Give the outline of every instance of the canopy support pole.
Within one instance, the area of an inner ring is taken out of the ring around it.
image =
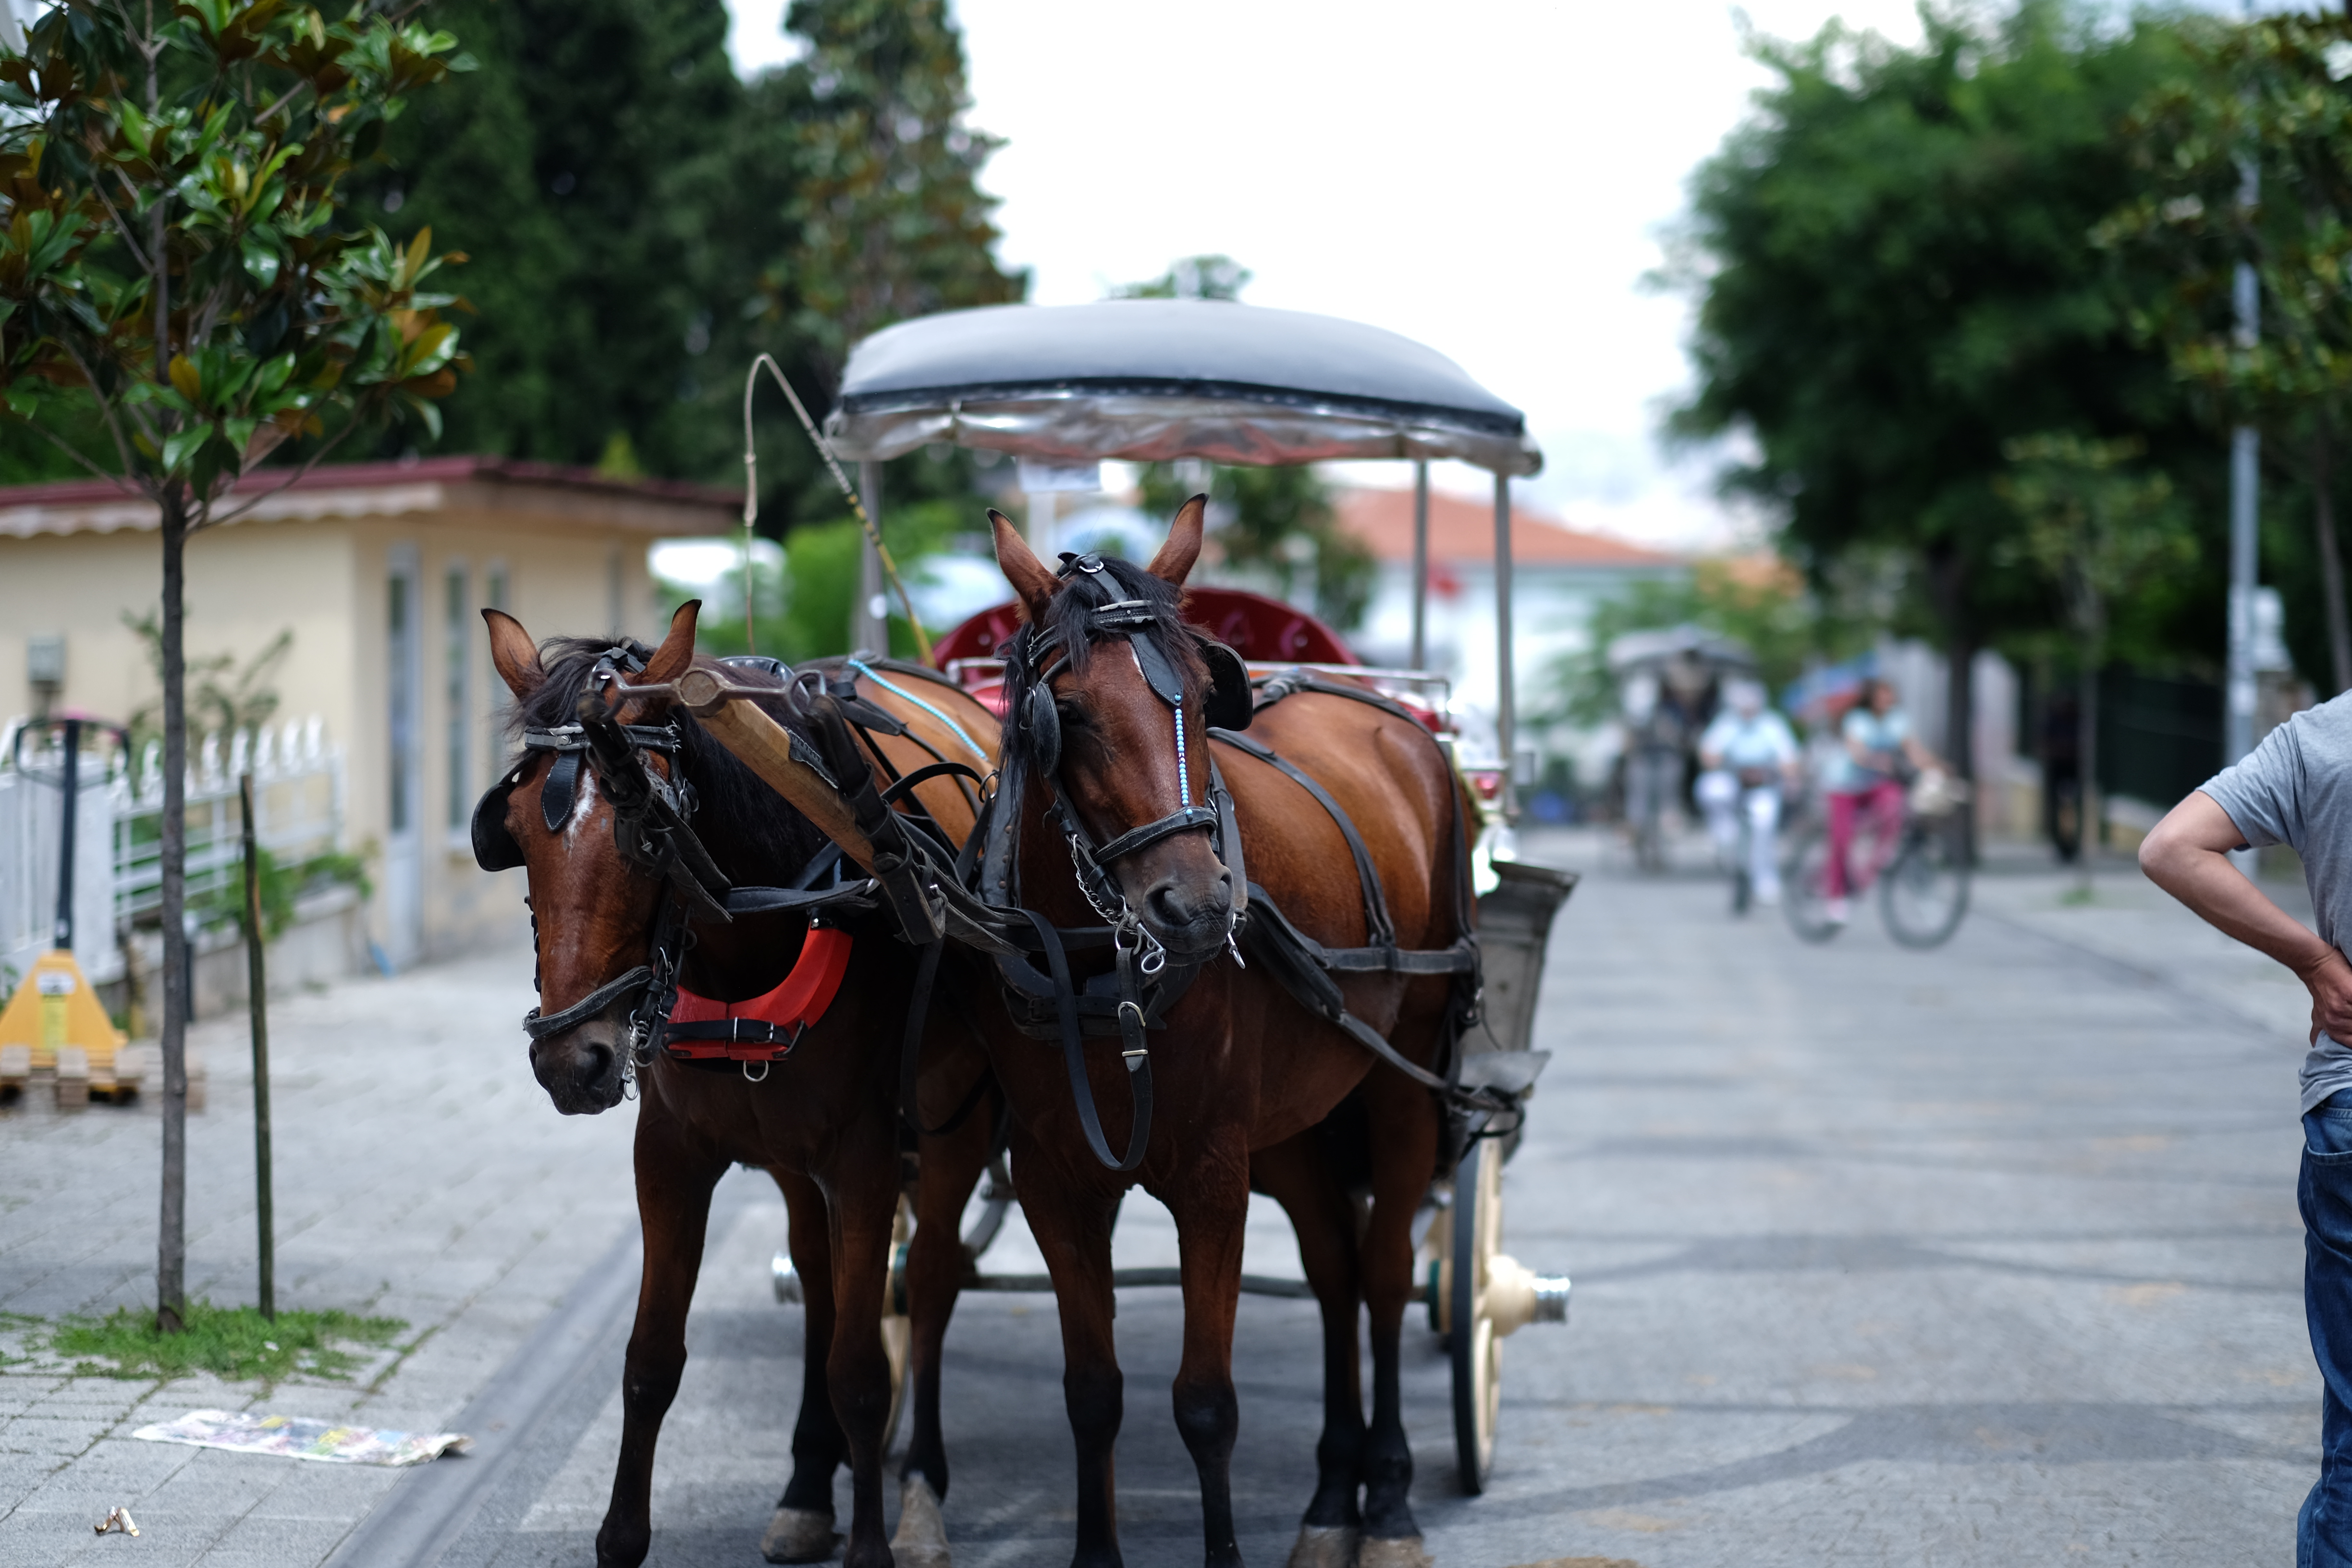
[[[1494,477],[1495,579],[1497,649],[1497,689],[1496,730],[1503,772],[1502,806],[1507,819],[1516,818],[1517,764],[1512,609],[1511,516],[1508,476],[1498,470]]]
[[[862,530],[859,545],[860,568],[857,593],[852,610],[850,642],[853,650],[864,650],[887,656],[889,651],[887,613],[877,615],[877,605],[884,605],[882,563],[872,539],[865,537]],[[882,521],[882,463],[864,460],[859,466],[859,480],[864,507],[878,535]]]
[[[1407,667],[1417,671],[1426,668],[1426,624],[1428,584],[1428,529],[1429,467],[1427,459],[1417,459],[1414,464],[1414,536],[1412,566],[1411,650]]]

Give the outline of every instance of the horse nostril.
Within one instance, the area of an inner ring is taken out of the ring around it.
[[[1155,920],[1167,929],[1180,928],[1188,922],[1189,915],[1180,905],[1172,883],[1162,883],[1151,890],[1148,897],[1148,905]]]
[[[610,1047],[602,1044],[583,1044],[579,1050],[575,1075],[577,1083],[583,1088],[593,1088],[602,1084],[610,1068],[614,1054]]]

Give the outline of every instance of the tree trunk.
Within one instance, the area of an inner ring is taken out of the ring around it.
[[[1973,781],[1977,774],[1973,749],[1973,658],[1978,647],[1967,607],[1967,563],[1948,548],[1928,561],[1928,580],[1931,600],[1945,627],[1948,661],[1945,753],[1959,780]],[[1974,864],[1976,842],[1976,805],[1972,800],[1953,815],[1954,847],[1964,864]]]
[[[163,1002],[160,1040],[163,1061],[163,1137],[157,1279],[157,1322],[163,1332],[180,1332],[184,1320],[184,1235],[187,1082],[185,1037],[192,990],[191,952],[184,931],[187,748],[184,633],[184,559],[187,532],[184,492],[172,486],[161,499],[163,574],[161,648],[163,721],[163,794],[161,829],[161,917],[163,960]]]
[[[1957,623],[1948,640],[1946,754],[1959,780],[1971,781],[1977,776],[1973,751],[1973,659],[1976,649],[1971,628]],[[1977,807],[1973,796],[1953,814],[1956,844],[1965,864],[1974,864]]]
[[[2324,413],[2317,422],[2313,452],[2313,481],[2315,496],[2315,524],[2326,618],[2334,687],[2331,696],[2352,689],[2352,622],[2348,622],[2340,549],[2333,516],[2330,427]]]
[[[2097,641],[2086,637],[2081,649],[2078,679],[2077,747],[2078,771],[2078,886],[2087,894],[2092,885],[2094,854],[2103,837],[2104,804],[2097,775],[2098,696],[2100,652]]]

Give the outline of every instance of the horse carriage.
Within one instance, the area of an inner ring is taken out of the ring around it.
[[[864,653],[794,673],[772,661],[695,658],[690,605],[659,649],[563,642],[546,667],[510,618],[489,614],[497,668],[517,692],[528,752],[476,816],[482,864],[530,867],[543,1002],[529,1020],[535,1070],[561,1109],[593,1111],[642,1093],[637,1176],[648,1258],[626,1379],[622,1461],[599,1558],[642,1560],[653,1440],[675,1384],[709,1184],[730,1160],[771,1168],[792,1209],[792,1251],[775,1263],[778,1294],[809,1301],[809,1352],[793,1476],[763,1546],[772,1561],[810,1561],[830,1550],[832,1469],[848,1460],[857,1503],[847,1561],[880,1563],[879,1453],[913,1395],[898,1563],[944,1563],[937,1364],[956,1291],[1054,1289],[1061,1301],[1068,1411],[1078,1444],[1080,1560],[1117,1554],[1108,1454],[1121,1410],[1108,1324],[1116,1288],[1175,1284],[1185,1291],[1187,1353],[1174,1389],[1179,1429],[1200,1467],[1210,1558],[1231,1560],[1232,1300],[1241,1291],[1317,1297],[1325,1306],[1326,1436],[1294,1568],[1426,1563],[1405,1497],[1412,1467],[1397,1410],[1395,1331],[1412,1302],[1449,1346],[1460,1485],[1483,1490],[1494,1458],[1502,1339],[1528,1322],[1566,1321],[1568,1280],[1537,1275],[1502,1251],[1501,1174],[1547,1054],[1529,1048],[1546,937],[1575,877],[1513,858],[1509,478],[1540,464],[1519,417],[1444,359],[1394,335],[1330,319],[1192,300],[962,311],[887,329],[856,349],[825,431],[826,454],[870,465],[940,442],[1067,467],[1110,459],[1267,464],[1402,457],[1466,459],[1495,474],[1498,699],[1489,743],[1465,734],[1443,676],[1362,665],[1331,631],[1277,601],[1184,583],[1202,544],[1203,497],[1186,504],[1149,566],[1078,552],[1048,566],[1006,518],[990,514],[1014,600],[952,633],[927,668]],[[910,1207],[902,1159],[746,1104],[805,1039],[791,1115],[819,1119],[830,1084],[872,1097],[883,1068],[847,1040],[891,1040],[888,1130],[921,1153]],[[1108,1242],[1118,1195],[1140,1180],[1175,1210],[1185,1268],[1114,1272]],[[1240,1276],[1239,1211],[1250,1184],[1276,1195],[1298,1228],[1307,1284]],[[977,1266],[1016,1199],[1054,1273],[993,1277]],[[607,922],[592,942],[551,942],[545,880]],[[1373,1421],[1355,1389],[1359,1303],[1372,1307]],[[747,777],[767,784],[782,825],[745,826]],[[1427,591],[1424,505],[1414,578],[1416,648]],[[1246,1048],[1256,1075],[1243,1107],[1227,1060]],[[1187,1054],[1179,1037],[1213,1026],[1227,1048]],[[749,920],[794,921],[789,943],[758,937]],[[610,852],[579,825],[610,813]],[[958,1234],[984,1165],[978,1224]],[[887,1279],[878,1302],[847,1282]],[[574,861],[599,855],[593,892]]]
[[[1619,757],[1620,795],[1638,864],[1647,871],[1665,868],[1664,816],[1667,805],[1687,805],[1700,737],[1722,705],[1725,682],[1755,673],[1756,660],[1744,646],[1690,625],[1626,632],[1613,638],[1603,653],[1616,689],[1626,743]]]

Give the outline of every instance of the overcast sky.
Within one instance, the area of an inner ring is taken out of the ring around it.
[[[1447,8],[1385,1],[1197,0],[1181,8],[1060,0],[955,0],[971,64],[972,124],[1008,139],[983,182],[1001,198],[1002,260],[1034,269],[1033,300],[1051,304],[1097,300],[1113,284],[1158,275],[1177,256],[1222,250],[1255,270],[1247,302],[1325,312],[1391,328],[1450,355],[1493,391],[1522,406],[1549,462],[1526,496],[1578,525],[1682,547],[1730,543],[1740,525],[1711,499],[1704,463],[1670,470],[1654,440],[1660,408],[1685,385],[1686,301],[1643,289],[1692,169],[1742,117],[1765,74],[1742,54],[1738,12],[1719,0],[1650,0],[1633,5],[1483,0]],[[1750,0],[1744,12],[1763,33],[1807,37],[1832,16],[1909,41],[1918,35],[1912,0]],[[778,0],[733,0],[737,66],[746,73],[789,58]],[[1465,468],[1439,481],[1475,489],[1484,479]]]

